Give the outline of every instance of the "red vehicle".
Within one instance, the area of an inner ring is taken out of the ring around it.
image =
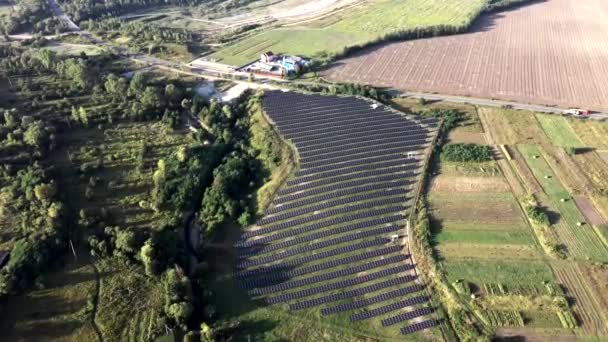
[[[588,116],[592,114],[593,113],[589,110],[577,108],[572,108],[567,110],[566,111],[565,109],[564,114],[570,114],[576,116]]]

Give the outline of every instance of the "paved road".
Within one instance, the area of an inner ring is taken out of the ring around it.
[[[442,101],[454,103],[471,104],[480,106],[495,107],[510,107],[514,109],[531,111],[552,114],[558,114],[562,115],[566,108],[562,108],[514,102],[498,100],[478,98],[447,95],[440,94],[402,91],[398,91],[391,91],[392,95],[402,97],[417,98],[415,99],[424,98],[425,100],[438,101]],[[608,113],[598,112],[594,112],[589,118],[597,120],[608,120]]]

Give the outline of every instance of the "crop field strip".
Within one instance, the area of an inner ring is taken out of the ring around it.
[[[332,308],[324,308],[323,314],[364,309],[385,302],[382,306],[351,314],[352,321],[384,316],[411,306],[423,316],[433,314],[429,307],[420,308],[428,299],[424,296],[404,298],[425,288],[413,282],[416,278],[410,274],[415,267],[403,249],[401,236],[396,240],[390,237],[403,231],[405,216],[411,205],[412,193],[422,166],[423,157],[437,131],[437,121],[410,117],[362,98],[296,94],[272,91],[266,93],[263,104],[266,114],[282,136],[292,141],[300,155],[300,168],[282,189],[278,191],[265,216],[244,232],[235,244],[237,255],[235,275],[241,287],[247,290],[250,296],[263,298],[267,304],[287,303],[293,312],[336,302]],[[404,318],[395,323],[409,320]]]

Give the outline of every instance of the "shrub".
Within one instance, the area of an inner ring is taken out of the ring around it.
[[[550,221],[548,216],[546,212],[543,211],[540,207],[531,205],[526,208],[526,212],[529,218],[534,222],[538,224],[549,226],[550,225]]]
[[[470,144],[451,144],[443,147],[441,154],[441,159],[446,161],[453,162],[483,162],[492,160],[492,151],[490,147],[486,145]]]

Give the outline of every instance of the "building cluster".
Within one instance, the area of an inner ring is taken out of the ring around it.
[[[310,63],[308,60],[298,56],[292,56],[276,54],[269,51],[260,55],[260,59],[243,67],[241,71],[257,74],[262,74],[274,76],[286,77],[302,73]]]

